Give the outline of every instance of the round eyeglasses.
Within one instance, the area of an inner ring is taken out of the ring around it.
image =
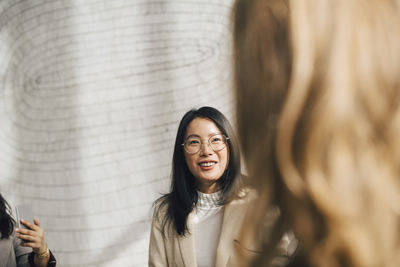
[[[198,136],[193,135],[186,138],[185,142],[182,145],[187,153],[192,154],[198,153],[201,149],[202,143],[201,138]],[[229,138],[221,134],[215,134],[217,135],[212,135],[208,140],[208,144],[212,149],[212,150],[216,152],[221,150],[225,148],[226,147],[226,143]]]

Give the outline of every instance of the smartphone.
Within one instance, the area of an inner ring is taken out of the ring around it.
[[[19,221],[22,219],[31,223],[33,223],[33,218],[32,206],[29,204],[25,204],[21,205],[17,205],[15,208],[17,223],[17,227],[23,229],[30,229]]]

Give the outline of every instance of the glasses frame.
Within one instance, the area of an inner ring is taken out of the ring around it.
[[[207,142],[209,147],[215,152],[217,152],[222,150],[227,146],[227,142],[229,139],[230,138],[223,134],[215,134],[209,137]],[[224,147],[218,150],[215,150],[210,141],[212,137],[219,136],[219,135],[223,137],[224,139]],[[187,137],[184,142],[181,144],[186,152],[186,153],[191,154],[195,154],[201,151],[203,143],[201,139],[202,138],[198,138],[200,139],[200,144],[199,149],[195,152],[191,152],[187,151],[185,145],[188,139]]]

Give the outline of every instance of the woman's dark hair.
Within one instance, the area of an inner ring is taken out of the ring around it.
[[[11,216],[10,213],[10,207],[6,200],[5,200],[1,194],[0,195],[0,225],[1,237],[0,239],[4,239],[9,237],[12,233],[14,228],[14,220]]]
[[[196,118],[207,118],[214,122],[224,136],[230,137],[226,140],[229,148],[229,159],[228,166],[224,173],[218,180],[219,187],[222,193],[220,205],[224,204],[236,197],[241,186],[241,174],[240,153],[238,144],[232,127],[227,119],[221,112],[214,108],[205,106],[198,109],[193,109],[187,112],[180,121],[174,147],[171,178],[172,178],[170,192],[157,199],[154,204],[156,209],[155,216],[162,220],[162,228],[164,235],[166,226],[171,224],[179,235],[184,235],[187,231],[187,218],[190,212],[192,211],[198,200],[198,195],[195,184],[195,179],[187,166],[184,155],[183,143],[188,125]],[[166,210],[166,212],[159,213],[162,210]]]

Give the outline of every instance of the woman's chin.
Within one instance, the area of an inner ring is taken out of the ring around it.
[[[211,177],[201,177],[203,178],[199,179],[198,180],[197,186],[199,190],[200,191],[204,193],[210,193],[218,191],[218,187],[217,182],[219,178]]]

